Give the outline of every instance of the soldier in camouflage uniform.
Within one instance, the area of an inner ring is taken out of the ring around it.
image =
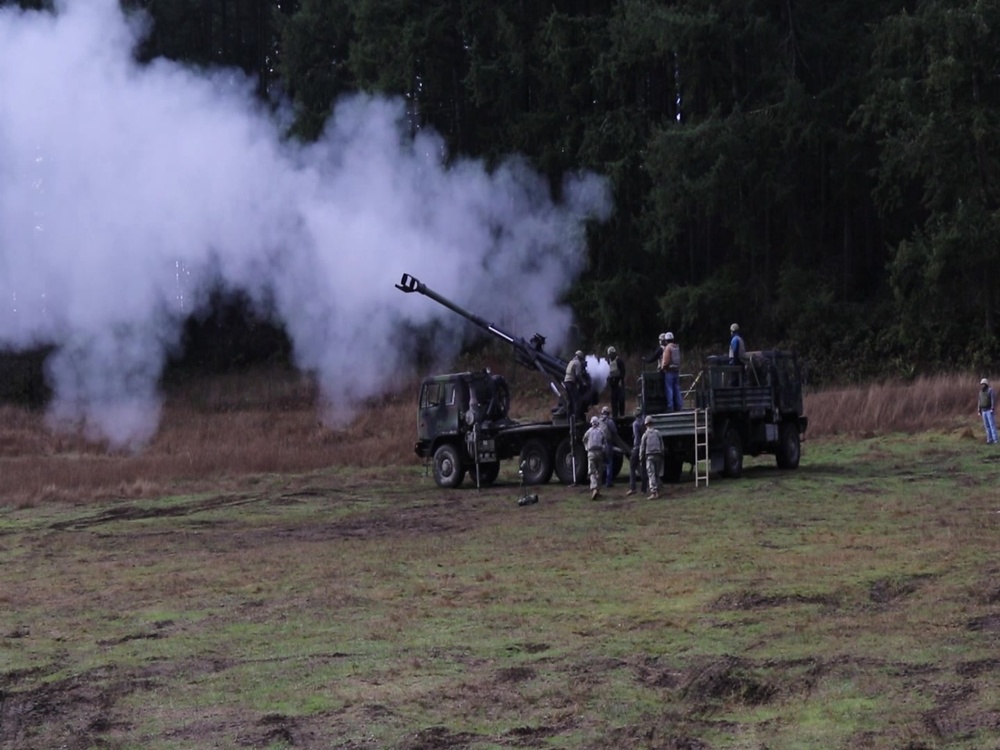
[[[653,425],[653,420],[651,416],[647,415],[644,420],[645,430],[640,443],[640,461],[645,464],[650,493],[646,499],[655,499],[659,497],[659,480],[663,472],[663,446],[662,437]]]
[[[605,452],[607,440],[605,432],[602,428],[598,417],[591,417],[591,427],[584,433],[583,442],[588,458],[588,470],[592,499],[598,499],[600,492],[600,484],[603,476]]]
[[[570,421],[574,423],[580,414],[580,401],[582,396],[583,376],[585,365],[585,356],[583,351],[578,350],[573,357],[567,364],[563,383],[567,398],[567,415]]]

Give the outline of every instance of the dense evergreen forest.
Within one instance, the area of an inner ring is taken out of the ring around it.
[[[1000,3],[977,0],[557,0],[553,2],[436,0],[126,0],[149,13],[155,24],[139,54],[144,60],[162,56],[202,66],[235,65],[253,76],[263,101],[291,101],[295,117],[288,137],[314,139],[339,95],[360,89],[404,96],[413,129],[432,127],[444,137],[452,153],[492,162],[521,153],[558,188],[562,174],[585,168],[610,178],[616,207],[611,221],[591,229],[589,269],[574,287],[570,301],[590,341],[647,350],[667,325],[691,347],[723,346],[730,322],[739,321],[751,347],[796,346],[825,382],[957,367],[989,368],[1000,356],[997,334],[1000,295],[992,274],[1000,243]]]

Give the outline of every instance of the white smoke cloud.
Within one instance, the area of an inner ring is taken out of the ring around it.
[[[55,394],[49,415],[117,446],[141,446],[156,433],[160,404],[157,382],[166,359],[179,345],[184,319],[205,305],[207,294],[217,284],[247,292],[287,327],[298,366],[316,374],[333,418],[348,416],[359,401],[386,388],[387,376],[408,368],[398,332],[406,325],[436,321],[457,332],[462,320],[429,300],[400,294],[393,286],[404,270],[491,321],[511,320],[525,337],[537,330],[550,336],[550,350],[570,327],[570,312],[557,303],[586,263],[584,221],[610,212],[607,185],[593,174],[568,176],[560,204],[552,202],[546,182],[515,159],[491,172],[469,159],[445,163],[443,142],[431,132],[409,138],[401,102],[361,94],[338,104],[320,141],[306,146],[282,140],[280,124],[254,101],[252,83],[233,70],[197,71],[161,59],[143,67],[132,61],[144,20],[124,15],[115,0],[83,0],[62,5],[55,14],[0,8],[0,347],[14,349],[53,343],[46,371]]]

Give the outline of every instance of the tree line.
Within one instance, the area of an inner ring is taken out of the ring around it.
[[[291,101],[295,115],[288,137],[315,139],[338,97],[360,89],[402,96],[413,128],[432,127],[445,139],[453,155],[496,162],[513,153],[522,154],[558,188],[564,173],[585,168],[609,177],[616,208],[610,221],[590,228],[589,267],[568,298],[589,340],[633,350],[652,349],[658,333],[670,327],[691,347],[725,345],[730,322],[739,321],[751,347],[794,346],[811,362],[815,378],[830,382],[959,367],[988,369],[998,358],[999,293],[991,272],[1000,254],[1000,3],[971,0],[560,0],[546,3],[506,0],[123,0],[150,13],[155,25],[138,55],[144,59],[163,56],[200,65],[236,65],[255,78],[262,99]]]

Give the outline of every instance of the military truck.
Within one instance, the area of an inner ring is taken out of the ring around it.
[[[685,463],[695,466],[699,462],[709,471],[733,478],[742,476],[744,455],[774,454],[779,469],[794,469],[798,467],[801,453],[801,439],[808,427],[808,418],[803,415],[802,382],[798,358],[794,351],[769,350],[749,353],[745,360],[732,366],[725,357],[709,357],[687,389],[684,409],[668,413],[662,373],[643,372],[637,383],[642,407],[664,439],[664,480],[679,481]]]
[[[545,338],[536,333],[529,342],[503,331],[438,294],[409,274],[404,274],[397,288],[406,293],[419,293],[434,300],[511,345],[518,363],[545,375],[558,399],[549,421],[519,422],[509,418],[510,392],[504,377],[485,371],[456,373],[430,376],[422,381],[418,404],[418,437],[414,451],[421,457],[433,461],[434,480],[442,487],[458,487],[468,473],[478,486],[489,486],[499,474],[501,461],[517,457],[524,481],[528,484],[547,483],[554,472],[563,484],[585,483],[587,470],[586,453],[580,441],[587,427],[583,418],[588,408],[597,402],[599,394],[592,379],[586,371],[577,413],[571,415],[563,382],[567,361],[544,350]],[[621,435],[631,437],[631,418],[615,420]],[[624,457],[616,455],[614,468],[619,471]]]
[[[396,287],[407,293],[418,292],[436,301],[513,346],[516,361],[549,377],[551,389],[560,397],[549,422],[519,422],[509,418],[511,394],[503,377],[486,371],[433,375],[422,380],[418,404],[418,434],[414,452],[433,463],[434,480],[442,487],[458,487],[469,473],[478,486],[488,486],[497,479],[501,461],[517,457],[525,484],[546,484],[554,473],[565,484],[586,482],[586,454],[581,442],[586,426],[583,413],[569,414],[561,380],[568,362],[543,350],[545,339],[537,333],[529,342],[504,332],[439,295],[407,273]],[[685,409],[668,413],[662,373],[645,371],[635,380],[640,405],[665,439],[664,481],[679,482],[685,463],[697,468],[735,478],[742,475],[744,455],[774,454],[779,467],[792,470],[799,465],[802,438],[809,421],[803,414],[801,379],[797,355],[792,351],[771,350],[750,353],[743,362],[733,366],[724,357],[709,357],[697,374],[686,376]],[[628,444],[632,443],[632,417],[615,419],[620,437]],[[591,379],[581,401],[585,411],[599,399]],[[623,455],[615,454],[614,475],[621,470]]]

